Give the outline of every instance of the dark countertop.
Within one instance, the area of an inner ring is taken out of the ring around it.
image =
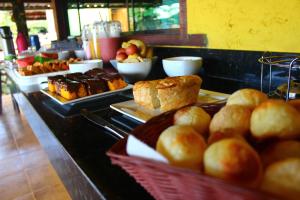
[[[119,167],[112,165],[106,153],[111,146],[119,140],[110,134],[111,133],[100,127],[91,123],[80,115],[80,110],[84,108],[93,113],[101,116],[111,123],[127,131],[131,131],[128,128],[121,125],[122,123],[129,124],[132,128],[140,124],[136,121],[126,118],[109,108],[110,104],[127,100],[132,98],[131,91],[128,91],[113,95],[77,104],[74,106],[61,106],[45,95],[40,92],[29,93],[29,94],[22,93],[15,87],[14,93],[18,103],[42,145],[49,157],[51,162],[61,178],[73,199],[152,199],[152,197],[131,177]],[[230,93],[241,87],[241,83],[236,82],[229,80],[223,80],[211,77],[204,77],[202,88],[226,93]]]

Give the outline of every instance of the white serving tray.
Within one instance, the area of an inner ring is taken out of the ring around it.
[[[135,103],[133,99],[128,101],[122,102],[110,105],[111,108],[123,114],[143,123],[144,123],[151,118],[158,115],[162,113],[159,109],[151,110],[143,107]],[[198,99],[198,103],[196,104],[203,104],[214,103],[225,102],[229,96],[229,94],[222,93],[201,89],[200,88]]]
[[[104,96],[116,93],[130,89],[134,86],[130,85],[132,84],[128,84],[127,86],[121,89],[112,91],[109,91],[101,93],[88,96],[80,98],[79,98],[72,100],[68,100],[57,94],[49,91],[48,88],[41,89],[40,91],[51,98],[52,99],[58,103],[62,105],[73,104],[78,103],[95,98],[101,97],[105,97]]]

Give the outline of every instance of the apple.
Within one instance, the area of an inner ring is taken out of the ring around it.
[[[139,50],[137,46],[133,44],[130,44],[126,49],[125,48],[126,52],[127,55],[138,54]]]
[[[119,51],[116,52],[116,56],[117,55],[121,53],[126,53],[126,52],[125,48],[121,48],[117,50]]]
[[[116,60],[120,62],[121,61],[123,61],[128,57],[126,53],[124,52],[122,52],[118,54],[117,53]]]

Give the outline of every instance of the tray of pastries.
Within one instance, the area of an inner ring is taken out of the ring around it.
[[[48,87],[40,91],[45,94],[57,102],[62,105],[80,102],[85,100],[110,94],[126,90],[132,88],[132,85],[126,83],[122,77],[118,73],[114,72],[104,72],[101,68],[96,68],[83,73],[71,73],[63,75],[52,76],[48,77]]]

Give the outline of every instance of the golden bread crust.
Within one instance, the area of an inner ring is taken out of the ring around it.
[[[158,91],[158,95],[157,95],[160,102],[160,109],[163,111],[168,111],[173,109],[182,107],[184,106],[193,104],[197,102],[198,95],[202,81],[202,80],[199,76],[191,75],[192,76],[170,77],[159,81],[159,82],[157,86]]]
[[[300,114],[295,108],[288,104],[283,101],[277,100],[269,100],[257,106],[254,110],[251,117],[250,128],[251,132],[253,136],[259,139],[274,137],[286,139],[292,139],[300,137]]]
[[[296,158],[300,158],[300,142],[295,140],[287,140],[285,141],[279,141],[267,147],[261,154],[261,158],[264,165],[265,166],[267,166],[277,161],[285,159],[294,157]]]
[[[159,107],[159,103],[158,100],[153,100],[154,97],[152,96],[157,96],[157,93],[156,86],[158,82],[158,80],[155,80],[151,81],[140,81],[134,84],[133,88],[133,92],[134,100],[136,103],[149,109],[155,109]]]
[[[202,169],[203,155],[206,145],[204,138],[191,127],[189,126],[175,125],[168,128],[162,132],[158,139],[156,146],[156,150],[166,157],[172,165],[182,167],[189,168],[194,170],[198,170],[198,171]]]
[[[134,84],[133,91],[134,101],[138,104],[145,107],[149,109],[153,109],[160,108],[162,112],[182,107],[188,105],[193,104],[197,102],[198,95],[202,80],[199,76],[191,75],[191,76],[169,77],[165,79],[149,81],[141,81]]]
[[[225,105],[241,105],[248,106],[253,109],[260,104],[268,99],[267,95],[258,90],[247,88],[243,89],[238,90],[231,95],[230,96],[227,101],[227,104]]]
[[[286,159],[278,161],[270,165],[266,168],[261,187],[262,189],[263,190],[280,196],[284,198],[282,199],[298,200],[300,196],[300,159],[298,158],[288,158],[290,159]]]
[[[217,133],[222,133],[226,135],[244,135],[249,132],[250,128],[251,109],[249,107],[238,105],[225,105],[219,112],[214,115],[210,124],[209,129],[211,135]]]
[[[189,107],[185,107],[177,111],[174,115],[174,124],[181,125],[187,125],[191,126],[200,134],[204,136],[205,136],[208,131],[209,126],[211,119],[210,115],[205,111],[201,108],[196,106],[193,106]]]
[[[228,139],[224,139],[214,143],[208,147],[204,154],[204,169],[206,174],[240,184],[250,186],[257,186],[261,178],[262,172],[262,165],[259,157],[256,151],[249,145],[244,141],[239,139],[233,138]]]

